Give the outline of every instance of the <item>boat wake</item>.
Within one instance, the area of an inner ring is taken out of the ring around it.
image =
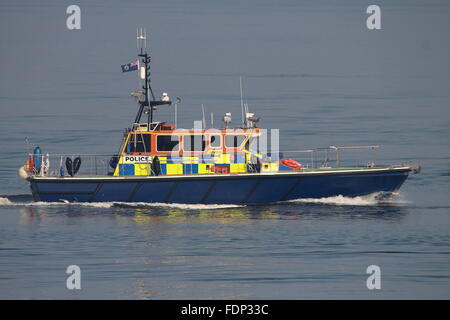
[[[0,197],[0,206],[6,206],[13,205],[13,203],[7,198]]]
[[[152,203],[138,202],[134,203],[124,202],[115,202],[112,206],[119,207],[131,208],[142,207],[162,207],[175,208],[189,210],[198,210],[205,209],[209,210],[214,209],[237,208],[241,207],[245,207],[245,205],[221,204],[190,204],[168,203]]]
[[[331,197],[319,198],[308,198],[291,200],[288,202],[299,203],[311,203],[332,205],[353,206],[369,206],[384,205],[401,204],[405,204],[409,202],[400,198],[398,194],[388,196],[384,193],[377,192],[369,195],[352,197],[347,197],[340,195]]]
[[[104,208],[109,208],[113,206],[113,203],[99,203],[101,202],[93,203],[81,203],[59,202],[35,202],[32,200],[26,201],[18,201],[10,200],[10,198],[4,197],[0,197],[0,206],[86,206]]]
[[[138,208],[159,207],[174,208],[188,210],[206,210],[217,209],[234,208],[245,207],[245,205],[207,204],[189,204],[167,203],[152,203],[138,202],[134,203],[124,202],[87,202],[83,203],[79,202],[34,202],[30,197],[29,201],[22,199],[19,201],[14,201],[14,196],[10,197],[0,197],[0,206],[31,206],[35,207],[44,206],[80,206],[102,208],[111,208],[115,207],[120,208]]]
[[[30,195],[20,195],[14,196],[0,197],[0,206],[31,206],[35,207],[44,206],[79,206],[101,208],[152,208],[173,208],[185,210],[207,210],[233,208],[246,207],[246,205],[230,204],[191,204],[169,203],[124,202],[39,202],[34,202]],[[307,203],[333,205],[348,206],[368,206],[404,204],[409,202],[400,197],[398,194],[386,196],[386,193],[374,193],[366,196],[346,197],[341,195],[337,196],[322,198],[310,198],[298,199],[287,201],[289,203]]]

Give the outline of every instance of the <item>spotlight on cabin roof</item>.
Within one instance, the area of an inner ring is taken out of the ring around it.
[[[226,112],[223,118],[223,121],[226,126],[232,121],[232,117],[231,112],[227,112],[227,114]]]
[[[256,124],[260,121],[260,117],[256,117],[255,118],[254,113],[247,112],[246,114],[247,126],[247,127],[252,128],[252,127],[256,127]]]
[[[170,98],[168,94],[169,93],[163,92],[161,99],[161,101],[167,102],[170,101]]]

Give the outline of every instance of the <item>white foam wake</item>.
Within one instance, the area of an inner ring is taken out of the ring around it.
[[[122,202],[72,202],[68,203],[60,202],[13,202],[4,197],[0,197],[0,206],[80,206],[101,208],[122,207],[128,208],[149,207],[161,207],[174,208],[188,210],[203,210],[220,209],[246,207],[245,205],[231,204],[190,204],[170,203]],[[291,200],[287,202],[300,203],[311,203],[335,205],[362,206],[370,206],[384,204],[394,204],[409,203],[406,201],[401,199],[397,196],[388,199],[381,197],[379,192],[365,196],[349,197],[345,197],[341,195],[331,197],[319,198],[308,198]]]
[[[26,202],[14,202],[8,199],[9,198],[0,197],[0,206],[69,206],[89,206],[94,207],[109,208],[113,206],[113,203],[103,203],[99,202],[89,203],[76,203],[54,202],[32,202],[34,201]]]
[[[340,195],[331,197],[317,198],[308,198],[291,200],[290,202],[311,203],[325,204],[336,205],[361,206],[371,206],[385,204],[396,204],[407,203],[407,201],[398,198],[397,195],[392,195],[394,196],[388,198],[384,197],[380,197],[381,193],[374,193],[366,196],[347,197]]]
[[[170,203],[157,203],[135,202],[136,203],[128,202],[115,202],[113,206],[128,207],[165,207],[182,209],[189,210],[212,209],[236,208],[241,207],[245,207],[245,205],[221,204],[192,204]]]
[[[201,204],[189,204],[167,203],[153,203],[137,202],[133,203],[129,202],[11,202],[8,198],[0,197],[0,206],[81,206],[102,208],[121,207],[137,208],[138,207],[162,207],[175,208],[187,210],[203,210],[231,208],[244,207],[244,205]]]
[[[12,205],[12,202],[7,198],[0,197],[0,205],[4,205],[2,206],[8,205]]]

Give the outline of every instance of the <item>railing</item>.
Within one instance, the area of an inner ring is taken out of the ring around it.
[[[301,163],[304,167],[308,169],[350,167],[375,167],[375,153],[379,146],[331,146],[326,148],[299,150],[290,150],[281,152],[277,155],[271,156],[258,155],[255,159],[259,159],[265,162],[276,162],[280,157],[285,158],[292,158]],[[70,176],[70,170],[76,175],[87,176],[97,176],[112,175],[119,158],[117,155],[90,155],[68,154],[57,154],[49,155],[47,154],[37,155],[29,154],[30,157],[38,156],[41,163],[41,167],[39,171],[34,170],[33,175],[44,176]],[[247,166],[248,172],[259,172],[256,162]],[[362,153],[369,150],[373,153],[370,158]],[[148,166],[149,175],[153,174],[152,165]],[[349,158],[345,157],[350,152],[354,153],[354,157]],[[152,157],[148,157],[148,164],[151,164],[151,158]],[[77,162],[81,162],[78,169]],[[110,162],[117,160],[115,164]],[[290,154],[296,155],[291,157]],[[78,157],[81,161],[76,160]]]
[[[290,154],[297,155],[293,158],[301,163],[307,168],[318,168],[361,167],[375,167],[376,151],[381,146],[375,145],[369,146],[332,146],[324,148],[300,150],[290,150],[282,152],[284,158],[288,158]],[[349,152],[353,152],[353,157],[349,158],[347,157]],[[363,153],[368,151],[372,153],[370,157]],[[298,157],[303,154],[305,157]],[[343,151],[347,151],[346,155]]]
[[[71,169],[74,175],[93,176],[97,176],[112,175],[114,170],[110,165],[110,162],[113,157],[119,158],[115,155],[100,155],[66,154],[41,154],[37,155],[29,154],[30,158],[40,157],[40,171],[36,171],[37,163],[33,162],[34,168],[32,174],[39,176],[70,176],[69,171]],[[77,165],[75,161],[78,157],[81,161],[78,170],[76,170]],[[66,163],[69,158],[72,164],[71,166]]]

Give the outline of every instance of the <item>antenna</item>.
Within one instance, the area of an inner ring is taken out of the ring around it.
[[[175,109],[174,107],[175,113],[175,122],[174,120],[175,128],[179,127],[177,125],[177,110],[178,104],[176,101],[175,105]]]
[[[206,125],[205,114],[204,106],[205,105],[201,104],[202,110],[202,123],[203,129],[206,129]]]
[[[240,76],[240,95],[241,105],[242,121],[242,125],[244,128],[245,123],[244,112],[243,95],[242,76]]]
[[[248,117],[249,110],[248,105],[248,103],[244,103],[244,107],[245,121],[245,127],[248,128],[249,128]]]
[[[214,115],[212,111],[211,113],[211,128],[215,127],[214,126]]]
[[[175,107],[175,128],[179,127],[177,125],[178,112],[177,109],[178,108],[178,104],[181,103],[181,100],[178,96],[176,99],[175,105],[174,103]]]
[[[137,28],[137,49],[140,49],[141,51],[142,52],[144,48],[148,47],[146,45],[147,35],[146,28],[141,28],[143,27],[139,28],[141,29]]]
[[[144,28],[144,40],[145,40],[144,44],[144,48],[148,47],[146,46],[147,42],[146,40],[147,38],[146,28]]]

